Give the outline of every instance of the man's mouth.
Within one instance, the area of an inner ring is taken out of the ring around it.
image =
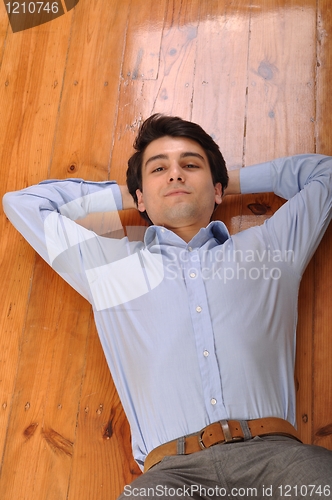
[[[166,197],[171,196],[173,196],[186,195],[191,193],[187,190],[181,189],[174,189],[170,191],[168,191],[165,195]]]

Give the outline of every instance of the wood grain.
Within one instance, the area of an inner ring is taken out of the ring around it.
[[[108,178],[110,157],[117,114],[118,100],[119,75],[121,71],[129,4],[129,0],[114,0],[110,7],[104,1],[80,2],[74,10],[75,20],[70,36],[70,43],[63,86],[56,133],[54,139],[54,151],[49,175],[59,177],[81,177],[93,180],[104,180]]]
[[[87,357],[80,401],[76,442],[72,468],[72,477],[81,477],[82,481],[71,481],[68,499],[93,498],[97,493],[99,498],[106,498],[110,495],[115,498],[120,494],[125,484],[129,484],[140,472],[132,457],[129,427],[104,358],[102,354],[99,339],[94,326],[90,330],[87,348]],[[84,471],[92,471],[94,472],[83,476]]]
[[[250,30],[251,34],[249,44],[247,116],[246,123],[246,143],[245,164],[269,160],[276,157],[314,151],[315,94],[316,48],[316,33],[315,0],[307,1],[305,7],[296,2],[291,2],[286,6],[277,0],[271,0],[258,4],[252,15]],[[305,32],[305,37],[298,35]]]
[[[201,125],[214,139],[219,145],[229,169],[243,167],[244,132],[246,112],[246,94],[248,73],[249,33],[251,15],[249,6],[247,1],[239,1],[235,6],[233,2],[218,1],[211,4],[203,3],[201,7],[201,20],[198,30],[198,42],[195,75],[195,83],[192,120]]]
[[[31,491],[39,498],[65,498],[67,492],[76,430],[76,416],[78,411],[85,355],[85,350],[89,312],[82,310],[81,304],[85,301],[80,297],[43,262],[38,257],[35,268],[34,280],[24,332],[21,345],[21,353],[16,382],[10,423],[7,433],[7,443],[1,477],[2,491],[10,491],[12,498],[22,498],[21,494],[25,491],[28,499]],[[44,293],[50,289],[50,294]]]
[[[50,178],[82,177],[92,180],[114,179],[123,184],[134,137],[142,120],[154,112],[174,114],[199,122],[218,142],[230,169],[290,154],[309,152],[332,153],[331,124],[332,18],[328,0],[258,0],[254,3],[243,0],[145,0],[81,0],[70,12],[47,24],[14,34],[9,24],[4,5],[0,3],[0,194]],[[8,222],[0,210],[0,269],[2,286],[0,293],[0,491],[6,500],[68,500],[116,499],[123,487],[141,473],[132,458],[129,428],[102,351],[89,304],[57,276],[33,251]],[[332,234],[330,227],[302,279],[300,293],[296,374],[298,426],[303,440],[332,448],[332,376],[331,372]],[[284,202],[270,193],[227,198],[214,216],[225,221],[232,233],[263,222]],[[125,232],[133,237],[141,233],[143,222],[135,210],[121,215]],[[107,231],[109,220],[107,215],[98,221],[100,232]]]
[[[332,321],[332,287],[331,283],[332,269],[332,229],[331,224],[314,257],[315,267],[315,276],[314,289],[315,293],[314,322],[313,393],[313,441],[317,444],[332,449],[332,384],[331,375],[332,341],[331,329]],[[331,155],[332,147],[332,139],[331,134],[332,120],[330,110],[332,106],[332,97],[329,89],[332,76],[332,42],[329,35],[332,29],[332,17],[330,8],[327,0],[320,0],[318,4],[317,27],[317,105],[316,130],[317,152]]]
[[[39,181],[47,177],[47,171],[52,149],[60,90],[53,82],[62,78],[65,67],[65,57],[56,57],[60,53],[66,54],[71,18],[70,14],[66,19],[54,21],[52,30],[43,31],[41,27],[22,33],[12,34],[9,27],[5,34],[5,48],[2,58],[0,74],[0,95],[1,109],[0,132],[0,155],[1,165],[0,174],[1,194]],[[1,232],[1,274],[3,286],[0,292],[2,306],[0,316],[0,342],[1,350],[0,370],[1,388],[0,437],[1,457],[3,453],[8,424],[12,409],[12,398],[15,393],[15,382],[21,354],[22,334],[28,307],[34,269],[35,255],[9,223],[1,212],[0,228]],[[7,25],[2,11],[0,27]]]
[[[159,11],[163,12],[167,4],[166,17],[160,25],[160,36],[154,35],[159,50],[158,57],[158,78],[150,79],[142,76],[133,78],[136,74],[135,65],[137,60],[131,58],[132,49],[135,45],[134,54],[149,52],[149,37],[138,37],[138,44],[136,40],[135,22],[133,30],[128,30],[123,78],[119,100],[119,109],[111,167],[111,177],[121,182],[125,181],[126,162],[132,151],[132,144],[141,121],[154,113],[176,114],[188,120],[191,116],[197,32],[199,9],[199,4],[198,0],[189,3],[170,0],[168,4],[161,1]],[[149,31],[155,32],[156,19],[149,16],[143,23]],[[136,18],[136,10],[131,9],[132,17]]]

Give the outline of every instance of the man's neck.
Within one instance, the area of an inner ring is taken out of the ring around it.
[[[188,226],[184,227],[177,228],[169,227],[166,228],[173,232],[178,236],[184,241],[187,243],[192,240],[194,236],[198,233],[201,228],[202,227],[192,226]]]

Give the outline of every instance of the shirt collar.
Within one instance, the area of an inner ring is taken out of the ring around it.
[[[188,244],[173,232],[163,227],[153,225],[147,228],[144,238],[144,242],[147,248],[155,244],[171,245],[173,246],[187,248],[185,247],[200,248],[208,242],[214,239],[217,244],[222,244],[231,237],[225,224],[221,221],[211,221],[206,228],[201,228]]]

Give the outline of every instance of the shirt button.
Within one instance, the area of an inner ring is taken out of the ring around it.
[[[209,356],[209,352],[206,350],[204,350],[203,353],[204,357],[208,357]]]
[[[199,314],[202,310],[203,309],[199,306],[198,307],[197,305],[196,310]]]
[[[192,252],[193,248],[192,250],[192,247],[189,246],[188,249],[189,252]]]
[[[191,272],[190,275],[191,278],[195,278],[196,277],[196,273],[195,272]]]
[[[210,402],[211,402],[212,405],[215,405],[217,402],[218,401],[214,398],[212,398]]]

